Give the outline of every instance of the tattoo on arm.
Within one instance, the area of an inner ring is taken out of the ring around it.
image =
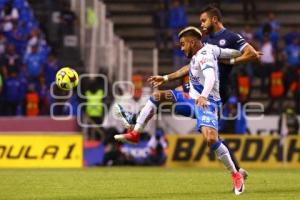
[[[183,77],[187,75],[188,75],[189,71],[189,65],[185,65],[185,66],[175,72],[168,75],[168,79],[171,80],[175,80]]]

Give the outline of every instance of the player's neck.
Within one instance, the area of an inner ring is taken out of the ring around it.
[[[195,49],[194,56],[203,46],[203,44],[200,42]]]
[[[224,27],[222,23],[218,23],[214,28],[214,33],[217,33],[224,29]]]

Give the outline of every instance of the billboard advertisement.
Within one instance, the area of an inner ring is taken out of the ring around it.
[[[242,167],[249,168],[279,168],[283,167],[294,168],[300,168],[300,136],[290,136],[283,138],[272,136],[242,136],[232,135],[230,136],[224,136],[224,138]],[[169,135],[167,136],[169,144],[168,153],[168,157],[166,165],[170,167],[196,166],[197,167],[218,167],[223,166],[216,156],[214,152],[212,152],[203,139],[202,135],[194,134],[192,135]]]
[[[0,135],[0,168],[68,168],[78,168],[82,167],[83,159],[83,139],[81,135],[61,135],[57,136],[53,135]]]

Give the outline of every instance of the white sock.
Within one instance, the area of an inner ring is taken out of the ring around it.
[[[232,173],[236,173],[237,171],[237,169],[236,169],[231,157],[228,149],[225,145],[221,143],[219,147],[215,150],[215,152],[218,157],[223,163],[227,169],[228,170]]]
[[[142,132],[147,123],[152,117],[154,113],[155,108],[156,110],[156,105],[150,100],[148,100],[146,104],[142,109],[137,118],[137,120],[136,124],[134,128],[134,131],[136,131],[140,133]]]

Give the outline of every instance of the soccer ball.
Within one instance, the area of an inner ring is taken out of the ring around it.
[[[65,90],[70,90],[78,85],[78,82],[79,80],[77,72],[73,69],[68,67],[65,67],[61,69],[56,73],[56,84],[60,89]]]

